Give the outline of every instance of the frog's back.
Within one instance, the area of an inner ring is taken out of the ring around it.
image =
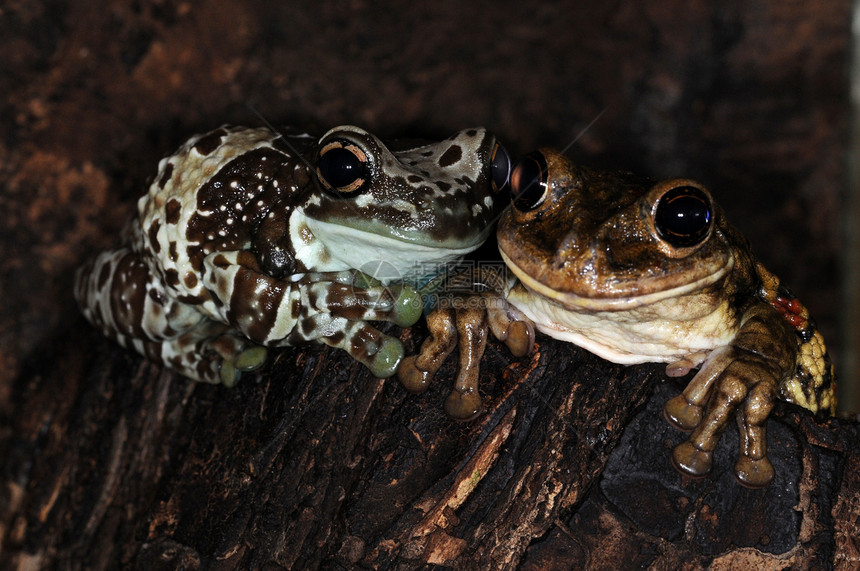
[[[279,136],[268,129],[255,129],[225,126],[205,134],[193,137],[175,153],[160,162],[158,172],[147,193],[138,201],[139,225],[134,241],[135,250],[150,254],[157,271],[168,286],[178,291],[184,301],[197,304],[210,303],[210,297],[202,282],[204,258],[210,253],[246,249],[251,239],[251,232],[273,205],[294,188],[290,175],[294,168],[305,168],[279,144]]]

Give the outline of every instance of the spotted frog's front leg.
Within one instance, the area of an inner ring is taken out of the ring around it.
[[[284,279],[276,279],[262,273],[255,257],[247,251],[213,253],[204,260],[210,291],[220,300],[224,319],[253,341],[266,346],[291,346],[314,340],[345,350],[354,358],[368,367],[375,376],[384,377],[393,375],[404,354],[400,339],[384,335],[365,321],[389,321],[401,326],[413,325],[421,315],[420,298],[413,288],[406,285],[384,286],[357,272],[351,271],[297,274]]]
[[[274,278],[261,272],[255,257],[247,251],[216,252],[204,259],[206,289],[219,314],[207,316],[200,311],[204,299],[180,299],[167,287],[147,262],[148,258],[126,248],[102,254],[79,271],[75,293],[87,317],[107,335],[151,358],[162,362],[186,376],[204,382],[234,385],[242,372],[260,367],[266,358],[265,346],[295,345],[313,339],[345,350],[380,377],[391,376],[404,355],[400,340],[382,334],[364,320],[390,321],[402,326],[412,325],[420,316],[421,307],[419,295],[409,286],[384,286],[368,281],[356,284],[357,271],[300,274],[283,279]]]
[[[480,268],[472,280],[457,275],[446,282],[438,304],[426,317],[430,335],[423,343],[418,355],[406,357],[397,370],[399,380],[407,390],[417,393],[424,392],[441,366],[454,348],[458,347],[458,373],[452,390],[445,401],[445,411],[451,417],[460,420],[470,420],[484,411],[479,391],[480,362],[485,350],[488,331],[506,344],[516,357],[523,356],[531,350],[534,340],[534,326],[528,319],[505,300],[506,287],[503,268],[485,268]]]
[[[675,448],[672,457],[677,469],[694,476],[703,476],[711,470],[713,451],[732,414],[736,416],[740,432],[740,449],[735,471],[736,478],[747,487],[763,487],[774,477],[774,470],[767,457],[766,440],[766,422],[784,380],[793,376],[798,348],[798,338],[786,320],[770,306],[758,302],[743,314],[740,331],[730,344],[713,351],[683,392],[666,403],[664,411],[668,420],[682,430],[693,430],[689,439]],[[684,374],[689,367],[670,364],[666,371],[670,374]]]

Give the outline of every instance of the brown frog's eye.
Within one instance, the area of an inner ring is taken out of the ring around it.
[[[660,237],[674,247],[689,247],[699,244],[708,236],[713,224],[713,209],[708,195],[702,189],[688,185],[682,185],[674,188],[665,193],[658,201],[654,210],[654,224]]]
[[[505,148],[500,144],[496,142],[491,159],[491,178],[494,191],[498,191],[502,189],[508,184],[511,171],[511,160]]]
[[[364,190],[370,178],[370,167],[367,153],[351,141],[336,139],[325,144],[318,153],[316,173],[323,188],[338,195],[352,195]]]
[[[547,165],[543,154],[539,152],[533,152],[517,162],[511,174],[511,190],[513,207],[522,212],[527,212],[535,209],[544,202],[547,192]]]

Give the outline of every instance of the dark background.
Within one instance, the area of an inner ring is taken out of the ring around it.
[[[758,256],[804,300],[818,320],[838,365],[847,359],[840,342],[840,276],[841,216],[845,201],[850,17],[849,2],[760,0],[744,1],[554,2],[450,1],[407,4],[388,1],[257,2],[100,0],[96,2],[13,0],[0,5],[0,200],[4,222],[0,227],[0,418],[12,416],[18,378],[30,362],[50,360],[58,339],[75,338],[85,326],[71,299],[71,273],[84,257],[112,242],[156,168],[157,161],[192,134],[226,123],[260,124],[249,103],[272,122],[321,130],[340,123],[355,123],[384,136],[444,136],[467,126],[483,125],[496,132],[515,156],[541,145],[569,147],[568,155],[589,165],[636,170],[653,176],[692,176],[709,186],[732,220],[749,237]]]

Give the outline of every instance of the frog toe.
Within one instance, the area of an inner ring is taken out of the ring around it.
[[[419,369],[417,365],[418,356],[410,356],[403,359],[397,370],[397,377],[402,386],[408,391],[414,393],[423,393],[428,389],[433,377],[433,372]]]
[[[534,344],[535,335],[534,330],[530,323],[523,321],[514,321],[507,328],[504,341],[506,345],[515,357],[522,357],[526,355],[531,351]]]
[[[773,480],[775,472],[771,463],[767,457],[756,459],[746,456],[741,456],[738,460],[735,466],[735,475],[739,483],[748,488],[760,488],[766,486]]]
[[[389,336],[384,336],[377,352],[364,363],[377,378],[386,378],[394,375],[402,361],[405,353],[404,348],[400,340]]]
[[[457,390],[453,390],[446,399],[444,406],[445,412],[452,418],[462,421],[468,421],[473,419],[480,415],[484,410],[483,403],[478,391],[471,391],[461,392]]]
[[[692,442],[687,441],[674,448],[672,455],[672,461],[677,470],[684,474],[695,477],[700,477],[709,473],[712,466],[712,452],[703,450],[695,446]]]
[[[228,387],[233,387],[239,380],[243,372],[254,370],[262,366],[267,356],[267,348],[251,343],[246,339],[236,334],[228,333],[213,339],[209,342],[209,347],[218,357],[216,361],[221,360],[218,374],[220,383]]]
[[[267,349],[262,346],[253,346],[241,351],[236,357],[234,361],[234,365],[237,370],[241,372],[250,371],[260,368],[264,364],[267,357]]]
[[[664,406],[664,416],[668,422],[677,428],[684,431],[690,431],[697,427],[701,421],[703,414],[703,407],[688,402],[682,393],[666,402]]]
[[[257,369],[264,364],[267,354],[266,348],[258,346],[254,346],[244,350],[239,353],[232,359],[226,359],[222,361],[219,372],[219,378],[221,383],[231,389],[239,381],[243,373]]]
[[[241,371],[236,370],[232,363],[228,361],[223,361],[219,370],[219,376],[221,384],[231,389],[238,381],[241,376]]]
[[[406,284],[400,284],[389,288],[394,298],[394,302],[391,313],[391,318],[392,322],[401,327],[408,327],[415,324],[420,318],[423,312],[423,303],[420,294],[413,288]]]

